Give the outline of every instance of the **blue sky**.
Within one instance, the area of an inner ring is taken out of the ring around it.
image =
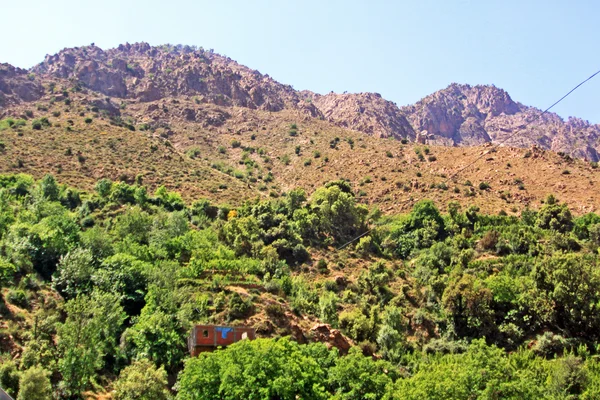
[[[476,84],[493,84],[507,90],[514,100],[544,109],[576,84],[600,68],[598,16],[600,12],[600,3],[586,0],[558,1],[549,0],[493,1],[458,0],[454,1],[327,1],[241,1],[225,0],[199,1],[140,1],[32,0],[25,2],[2,0],[3,38],[0,42],[0,60],[21,67],[30,67],[63,48],[93,43],[105,49],[127,42],[146,41],[153,45],[166,43],[195,45],[213,49],[297,89],[308,89],[318,92],[377,92],[400,105],[409,104],[453,82]],[[576,116],[600,124],[600,75],[554,109],[561,117]]]

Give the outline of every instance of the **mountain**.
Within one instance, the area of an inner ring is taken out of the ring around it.
[[[359,131],[369,135],[381,138],[393,137],[397,139],[409,139],[414,140],[416,136],[412,126],[398,107],[393,103],[382,98],[380,94],[376,93],[340,94],[331,93],[326,95],[321,95],[308,92],[303,92],[315,105],[327,120],[339,126]]]
[[[490,142],[516,147],[527,147],[534,146],[568,154],[575,157],[598,161],[600,146],[600,126],[575,118],[569,118],[566,122],[555,113],[547,113],[538,118],[543,111],[514,102],[506,91],[492,86],[476,86],[452,84],[447,88],[431,94],[413,105],[403,107],[402,111],[416,132],[429,143],[451,146],[479,145]]]
[[[29,70],[0,65],[0,136],[1,146],[0,172],[23,172],[39,177],[49,172],[59,175],[62,182],[89,190],[100,177],[131,183],[138,182],[155,189],[162,185],[179,192],[188,200],[204,197],[220,202],[238,204],[252,197],[277,197],[298,186],[310,193],[328,180],[345,179],[352,183],[361,202],[378,205],[384,211],[408,210],[417,200],[428,197],[443,205],[452,200],[469,202],[488,212],[512,210],[516,213],[553,193],[567,196],[573,211],[584,212],[600,209],[600,201],[592,193],[599,181],[593,161],[597,160],[598,126],[576,119],[563,120],[550,112],[498,149],[489,148],[490,143],[500,143],[530,121],[541,111],[515,103],[505,91],[491,86],[452,85],[425,98],[413,106],[399,107],[375,93],[323,94],[297,90],[212,51],[186,46],[156,46],[140,43],[104,50],[94,45],[62,50]],[[491,190],[476,190],[470,185],[484,182],[491,185]]]
[[[195,96],[200,103],[208,102],[225,106],[237,106],[270,111],[279,111],[283,109],[298,109],[314,117],[319,116],[318,110],[309,103],[302,101],[298,93],[289,86],[278,83],[268,76],[243,66],[228,58],[212,52],[187,46],[166,46],[152,47],[146,43],[128,44],[105,51],[94,45],[85,47],[66,49],[55,55],[47,56],[44,61],[32,69],[33,73],[51,76],[78,82],[85,87],[108,96],[124,99],[134,99],[144,102],[155,101],[166,97]]]
[[[415,104],[400,108],[376,93],[334,94],[321,95],[307,91],[300,92],[269,77],[214,52],[195,47],[166,45],[153,47],[146,43],[124,44],[105,51],[95,45],[65,49],[54,55],[48,55],[43,62],[27,71],[4,64],[0,67],[0,105],[10,105],[20,101],[29,102],[39,99],[44,92],[38,77],[67,80],[106,96],[143,102],[150,102],[169,97],[192,97],[196,102],[277,112],[285,109],[297,111],[308,117],[324,119],[336,125],[379,137],[391,137],[447,146],[468,146],[495,143],[517,147],[538,147],[593,161],[600,160],[600,127],[576,118],[570,118],[566,122],[554,113],[547,113],[540,120],[535,120],[540,110],[514,102],[506,91],[492,86],[476,86],[453,84],[424,98]]]

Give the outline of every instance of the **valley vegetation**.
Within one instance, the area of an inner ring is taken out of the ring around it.
[[[93,191],[85,192],[59,183],[51,174],[37,180],[25,174],[0,175],[0,386],[17,399],[88,398],[107,392],[115,399],[322,399],[499,399],[592,399],[600,397],[600,331],[599,214],[573,215],[566,205],[550,195],[538,210],[526,209],[518,216],[482,214],[474,205],[464,209],[457,203],[442,205],[449,211],[443,214],[431,200],[421,200],[408,214],[388,215],[358,203],[351,185],[346,180],[331,181],[308,196],[300,189],[287,191],[275,199],[248,200],[237,208],[204,200],[186,203],[179,194],[160,187],[151,193],[142,185],[100,179]],[[254,325],[260,337],[190,359],[186,347],[186,336],[195,323]],[[338,329],[354,343],[347,354],[328,343],[314,341],[310,326],[324,322]],[[359,239],[338,250],[344,244],[361,235]]]

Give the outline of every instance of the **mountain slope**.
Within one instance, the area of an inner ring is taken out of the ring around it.
[[[403,107],[402,111],[407,117],[415,131],[419,133],[423,139],[431,143],[451,146],[456,145],[477,145],[489,142],[518,147],[529,147],[534,145],[557,152],[563,152],[575,157],[598,161],[600,146],[600,127],[578,119],[571,118],[565,122],[555,113],[547,113],[539,119],[540,110],[514,102],[506,92],[493,86],[475,86],[452,84],[447,88],[434,93],[421,100],[414,105]]]
[[[277,112],[285,109],[299,111],[303,116],[326,119],[336,125],[379,137],[418,139],[423,143],[451,146],[469,146],[492,142],[519,147],[529,147],[533,145],[593,161],[600,160],[600,127],[578,119],[563,120],[551,112],[524,129],[541,111],[513,101],[505,91],[492,86],[474,86],[453,84],[424,98],[415,104],[400,108],[375,93],[318,95],[309,91],[299,92],[228,58],[200,48],[168,45],[153,47],[146,43],[124,44],[105,51],[94,45],[67,49],[48,57],[27,74],[17,70],[9,84],[0,71],[0,93],[5,92],[12,99],[31,101],[40,97],[40,86],[26,80],[28,76],[68,80],[78,87],[84,87],[107,96],[144,102],[154,101],[170,97],[184,97],[200,103],[210,103],[223,106],[235,106]],[[507,141],[513,133],[519,134]]]
[[[105,51],[95,46],[65,49],[27,72],[5,65],[0,70],[0,87],[4,102],[0,109],[0,138],[1,144],[0,172],[25,172],[41,178],[47,171],[61,175],[61,181],[90,190],[100,177],[130,182],[141,180],[152,189],[162,185],[180,192],[189,200],[206,197],[218,202],[237,204],[254,197],[277,197],[298,186],[310,193],[328,180],[348,179],[363,203],[378,205],[384,211],[408,210],[418,199],[431,198],[443,205],[452,200],[476,205],[488,212],[508,211],[517,213],[527,206],[536,206],[550,192],[566,200],[577,213],[600,209],[600,202],[593,190],[600,182],[593,164],[568,158],[568,153],[590,160],[596,159],[597,126],[573,118],[566,122],[551,113],[508,144],[536,149],[499,148],[451,179],[447,179],[472,161],[490,151],[489,143],[502,141],[540,111],[514,102],[506,92],[490,86],[453,85],[420,101],[417,105],[401,108],[373,93],[320,95],[306,91],[298,92],[214,52],[180,46],[151,47],[142,42]],[[491,189],[476,190],[481,182],[490,183]],[[407,139],[418,143],[403,143],[385,138]],[[561,156],[540,149],[551,149],[564,152]]]

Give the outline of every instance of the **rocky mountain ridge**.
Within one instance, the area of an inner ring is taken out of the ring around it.
[[[402,112],[423,141],[433,144],[452,146],[479,145],[490,142],[516,147],[527,147],[536,146],[557,152],[562,152],[575,157],[595,161],[599,161],[600,140],[600,126],[591,124],[578,118],[569,118],[566,122],[556,114],[549,112],[543,115],[541,110],[523,105],[512,100],[507,92],[494,86],[476,86],[453,84],[447,88],[434,93],[424,98],[415,104],[401,108]]]
[[[333,93],[322,95],[307,91],[298,91],[271,78],[212,51],[194,47],[165,45],[153,47],[146,43],[123,44],[114,49],[104,50],[94,45],[65,49],[54,55],[48,55],[43,62],[27,71],[4,64],[0,65],[0,109],[22,102],[36,101],[44,95],[49,82],[57,80],[68,81],[76,88],[84,88],[112,98],[138,102],[151,102],[166,98],[180,98],[193,99],[197,104],[205,103],[276,112],[286,109],[297,111],[302,117],[324,119],[338,126],[355,130],[377,137],[391,137],[447,146],[468,146],[495,143],[518,147],[536,146],[592,161],[600,160],[600,127],[574,117],[565,121],[554,113],[548,113],[536,120],[541,111],[513,101],[507,92],[493,86],[452,84],[448,87],[425,97],[414,105],[400,107],[375,93],[339,94]]]

